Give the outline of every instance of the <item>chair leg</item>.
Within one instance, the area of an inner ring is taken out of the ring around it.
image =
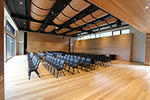
[[[49,64],[47,64],[46,68],[48,69]]]
[[[69,65],[68,72],[70,71],[70,67]]]
[[[57,69],[57,74],[56,78],[58,78],[59,72]]]
[[[29,71],[28,74],[29,78],[27,79],[30,80],[31,75],[31,71]]]
[[[53,71],[53,76],[55,73],[55,68]]]
[[[52,67],[50,67],[50,74],[52,71]]]
[[[74,71],[75,71],[73,67],[73,71],[72,75],[74,75]]]
[[[79,68],[76,68],[78,72],[79,73],[80,73],[78,69]]]
[[[83,67],[81,64],[81,69],[82,71]]]
[[[64,75],[65,76],[66,76],[64,72],[63,71],[62,69],[61,71]]]
[[[84,67],[86,67],[86,71],[88,71],[87,66]]]
[[[37,77],[41,78],[38,71],[36,70],[35,73],[39,76]]]

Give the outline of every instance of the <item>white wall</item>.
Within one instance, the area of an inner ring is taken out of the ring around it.
[[[146,41],[146,35],[143,33],[132,27],[129,29],[131,29],[131,33],[133,33],[133,46],[132,57],[132,61],[144,63],[145,61],[145,47],[146,43],[145,45]]]

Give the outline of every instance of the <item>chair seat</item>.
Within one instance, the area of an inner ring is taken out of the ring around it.
[[[78,64],[72,64],[72,66],[70,67],[77,68],[78,66]]]
[[[33,61],[29,61],[28,70],[33,71],[34,71],[37,69],[33,66],[35,65],[31,62]]]
[[[62,68],[58,66],[56,66],[53,68],[59,70],[57,71],[62,70]]]

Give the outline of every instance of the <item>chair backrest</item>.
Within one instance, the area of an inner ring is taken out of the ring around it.
[[[64,55],[63,60],[66,60],[67,56],[65,56]]]
[[[32,61],[34,66],[36,66],[36,64],[38,60],[36,57],[36,55],[34,55]]]
[[[54,61],[54,57],[53,58],[52,56],[51,61]]]
[[[67,58],[71,56],[69,55],[68,55]]]
[[[75,64],[78,64],[79,62],[78,58],[77,60],[76,58],[74,61]]]
[[[72,55],[69,57],[73,58],[75,56]]]
[[[57,60],[57,58],[54,58],[54,62],[58,61]]]
[[[65,56],[68,56],[66,53]]]
[[[65,57],[63,56],[59,57],[62,59]]]
[[[81,60],[81,57],[79,56],[76,58],[79,60]]]
[[[30,55],[31,60],[35,54],[31,52]]]
[[[87,58],[86,61],[86,63],[91,63],[91,59],[89,58]]]
[[[69,61],[70,59],[68,56],[66,60]]]
[[[47,55],[45,59],[48,60],[49,60],[49,55]]]
[[[83,58],[82,56],[81,61],[85,61],[86,60],[84,56]]]
[[[64,60],[61,60],[60,63],[60,68],[63,68],[64,66]]]
[[[40,61],[36,56],[37,55],[35,55],[32,60],[34,67],[37,69],[39,65]]]
[[[74,60],[74,58],[70,58],[70,62],[73,62]]]
[[[35,68],[38,69],[40,61],[39,58],[36,64]]]
[[[38,56],[42,59],[44,56],[44,54],[40,52],[38,52]]]
[[[76,57],[78,56],[74,56],[74,59],[78,58]]]
[[[57,59],[57,63],[59,64],[60,63],[60,59]]]

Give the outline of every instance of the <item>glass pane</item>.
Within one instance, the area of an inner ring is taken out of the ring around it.
[[[85,38],[83,37],[82,36],[80,40],[83,40]]]
[[[120,35],[120,31],[114,31],[113,33],[114,37],[116,35]]]
[[[80,36],[79,38],[78,36],[77,40],[81,40]]]
[[[122,30],[122,34],[129,34],[130,33],[130,29],[124,29],[126,30]]]
[[[14,38],[10,37],[12,36],[7,35],[7,59],[8,59],[13,56],[15,55],[15,42]]]
[[[96,34],[96,38],[99,38],[100,36],[100,34]]]
[[[7,24],[6,27],[8,31],[15,35],[15,30],[7,20]]]
[[[85,34],[84,39],[90,39],[90,35],[86,35]]]
[[[101,33],[101,37],[103,37],[112,36],[112,32],[104,32],[106,33]]]
[[[94,38],[95,38],[95,34],[91,34],[91,39]]]

